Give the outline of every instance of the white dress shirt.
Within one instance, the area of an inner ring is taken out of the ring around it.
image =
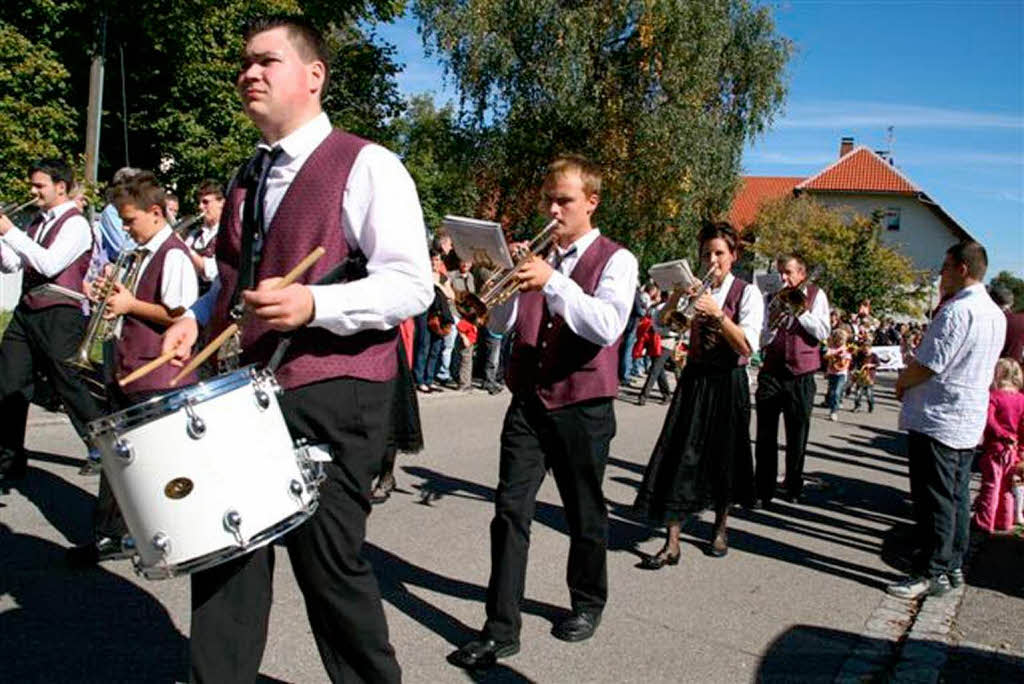
[[[979,283],[963,289],[943,304],[929,326],[916,352],[916,361],[936,373],[926,381],[905,391],[899,422],[899,428],[924,434],[955,450],[973,448],[981,439],[987,419],[990,386],[1006,335],[1006,317],[990,298],[983,285]]]
[[[739,303],[738,322],[750,347],[752,355],[758,351],[764,315],[764,305],[762,295],[755,284],[750,283],[745,286]],[[735,279],[732,273],[727,273],[720,287],[710,289],[709,293],[720,308],[724,307],[725,301]]]
[[[75,216],[68,219],[49,248],[44,248],[41,243],[60,217],[75,206],[74,201],[68,201],[44,212],[44,219],[34,241],[24,230],[13,228],[0,238],[0,269],[6,273],[17,272],[28,265],[47,278],[56,277],[83,253],[92,248],[92,231],[84,216]]]
[[[310,287],[314,301],[314,318],[308,325],[322,327],[338,335],[349,335],[367,329],[389,329],[427,309],[434,297],[422,212],[413,180],[397,156],[379,145],[369,144],[361,149],[353,163],[344,192],[343,230],[350,249],[360,249],[367,259],[368,277],[345,283]],[[331,132],[332,128],[326,114],[322,113],[274,144],[283,150],[268,174],[264,207],[265,224],[270,226],[285,193],[306,160]],[[214,286],[192,310],[199,321],[206,321],[212,302],[205,301],[221,289]],[[261,142],[261,148],[269,149],[270,145]],[[242,206],[233,208],[241,215]],[[284,225],[270,229],[288,229]]]
[[[611,256],[602,272],[593,296],[586,295],[580,286],[569,277],[585,250],[601,235],[599,229],[592,229],[566,249],[555,246],[548,258],[549,262],[558,265],[542,291],[550,312],[563,318],[570,329],[584,339],[600,346],[607,346],[617,341],[624,331],[634,299],[638,275],[638,265],[635,256],[626,249],[620,249]],[[503,305],[494,308],[489,318],[488,327],[497,332],[506,332],[514,326],[517,314],[518,298],[517,294]]]
[[[185,243],[194,251],[199,252],[207,248],[216,237],[220,226],[216,224],[211,226],[203,224],[200,231],[189,236]],[[210,257],[201,257],[203,265],[203,271],[201,275],[204,280],[210,282],[216,278],[218,272],[215,255]]]
[[[163,304],[170,311],[189,308],[198,298],[198,285],[195,269],[188,254],[182,250],[170,250],[165,256],[160,285],[160,302],[151,302]],[[155,254],[173,233],[170,225],[166,225],[148,241],[140,246],[145,248],[147,252],[138,275],[138,283],[150,265]]]
[[[831,331],[830,314],[830,308],[828,298],[823,288],[819,288],[810,309],[800,314],[797,319],[802,327],[819,342],[824,341],[828,338]],[[767,313],[763,313],[763,325],[761,335],[762,346],[770,344],[774,336],[768,327],[770,321]],[[770,301],[765,302],[765,307],[770,306]]]

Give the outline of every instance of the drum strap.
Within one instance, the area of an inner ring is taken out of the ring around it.
[[[313,284],[318,285],[327,285],[361,279],[367,275],[366,266],[367,260],[361,251],[349,252],[348,257],[333,268]],[[283,359],[292,341],[292,333],[281,335],[267,366],[272,373],[276,371]]]

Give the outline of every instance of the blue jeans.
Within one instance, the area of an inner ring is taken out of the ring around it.
[[[425,372],[422,384],[431,385],[438,379],[439,369],[446,338],[432,335],[430,335],[429,349],[426,362]]]
[[[438,367],[436,371],[436,379],[443,382],[450,381],[452,378],[450,367],[452,355],[458,335],[458,331],[456,325],[460,319],[456,316],[448,335],[443,338],[443,347],[441,353]]]
[[[633,368],[632,349],[636,341],[636,323],[634,319],[631,325],[627,326],[622,344],[619,350],[620,358],[619,378],[621,382],[626,382],[634,375]]]
[[[869,411],[873,411],[874,407],[874,400],[873,385],[858,385],[854,391],[854,410],[858,410],[860,406],[862,396],[866,394]]]
[[[431,335],[426,324],[426,312],[414,318],[414,351],[413,372],[414,380],[417,385],[426,384],[426,374],[427,360],[430,348]]]
[[[843,390],[848,376],[841,374],[831,374],[827,376],[828,386],[826,397],[826,405],[830,412],[834,412],[838,410],[841,404]]]

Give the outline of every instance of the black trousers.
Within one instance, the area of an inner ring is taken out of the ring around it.
[[[333,682],[399,682],[402,675],[389,639],[379,591],[372,567],[362,556],[371,480],[378,474],[387,440],[394,392],[391,382],[378,383],[342,377],[284,392],[280,403],[292,436],[333,445],[334,461],[326,465],[326,480],[321,484],[318,510],[309,520],[284,538],[310,623],[326,672]],[[192,575],[191,680],[214,683],[255,682],[265,646],[272,595],[274,552],[272,544],[236,560]]]
[[[756,444],[755,457],[756,463],[755,480],[757,498],[771,500],[775,493],[778,471],[778,428],[780,413],[783,417],[786,440],[786,473],[784,486],[789,496],[800,496],[803,488],[803,473],[813,400],[816,390],[813,372],[795,376],[785,373],[772,373],[762,369],[759,374],[755,400],[757,412]]]
[[[970,505],[970,470],[974,449],[954,449],[924,434],[912,431],[907,434],[910,483],[916,529],[915,536],[921,546],[914,558],[913,574],[934,578],[953,570],[961,568],[969,541]]]
[[[655,358],[649,371],[645,382],[639,395],[642,400],[647,400],[656,381],[660,392],[665,399],[669,398],[672,394],[665,373],[665,367],[672,353],[671,349],[664,349],[661,355]]]
[[[615,417],[611,399],[599,399],[549,411],[535,398],[514,397],[505,417],[501,438],[499,481],[495,504],[495,515],[491,523],[491,573],[487,593],[487,619],[483,633],[499,641],[518,639],[521,626],[520,606],[524,593],[531,521],[534,515],[536,496],[548,467],[552,471],[563,503],[570,537],[570,545],[566,576],[573,610],[601,612],[607,600],[607,547],[608,519],[602,484],[611,440],[615,433]]]
[[[102,416],[101,409],[76,371],[62,362],[74,354],[84,336],[86,320],[79,309],[67,306],[56,306],[36,311],[20,305],[16,308],[0,344],[0,461],[25,464],[24,443],[29,402],[32,398],[33,375],[37,363],[50,378],[63,403],[74,428],[80,436],[85,436],[85,424]]]

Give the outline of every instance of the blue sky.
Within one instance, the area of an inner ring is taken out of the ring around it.
[[[976,0],[972,2],[792,0],[770,3],[780,33],[794,41],[796,50],[788,69],[789,94],[784,112],[767,133],[746,149],[743,161],[745,174],[809,176],[836,159],[840,137],[849,136],[873,149],[886,148],[886,126],[895,127],[892,150],[897,166],[986,245],[990,258],[989,276],[1006,269],[1024,278],[1024,0]],[[398,81],[403,93],[433,92],[440,102],[454,97],[454,88],[443,83],[442,69],[436,59],[426,57],[413,20],[405,18],[392,25],[377,27],[382,38],[398,47],[400,62],[406,66]]]

